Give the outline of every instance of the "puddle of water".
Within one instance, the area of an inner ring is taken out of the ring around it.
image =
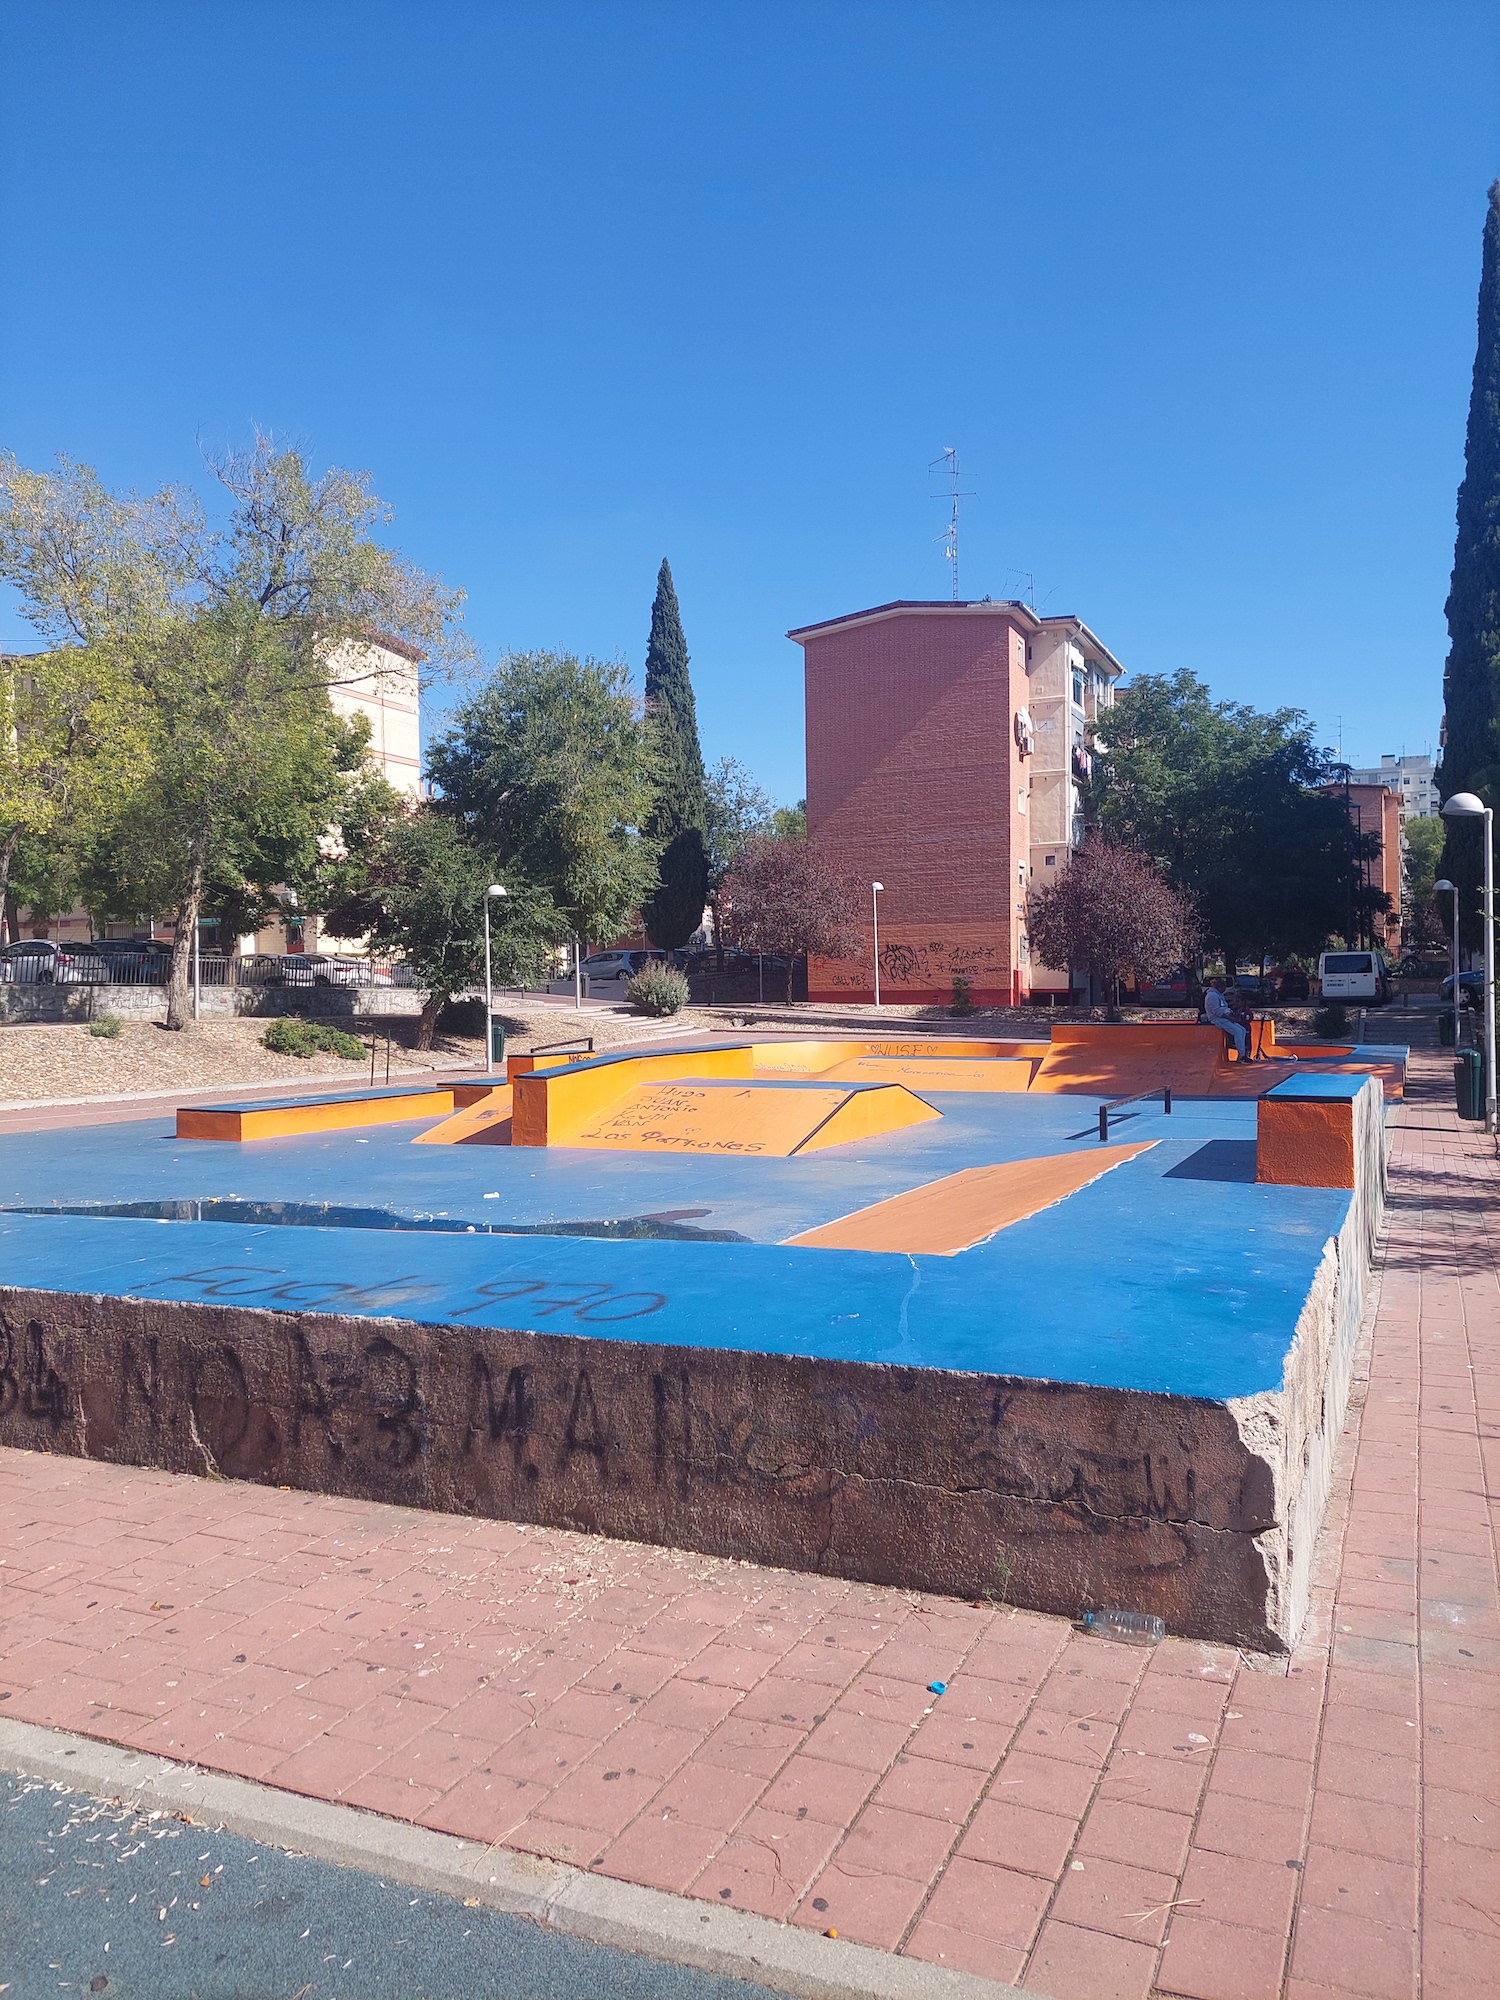
[[[386,1210],[323,1204],[212,1197],[79,1205],[16,1205],[0,1208],[0,1213],[190,1222],[209,1221],[250,1226],[284,1226],[520,1236],[574,1236],[609,1240],[646,1239],[710,1242],[745,1242],[753,1240],[736,1231],[698,1228],[686,1218],[710,1214],[712,1210],[684,1210],[628,1218],[534,1223],[469,1222],[444,1216],[402,1216]]]

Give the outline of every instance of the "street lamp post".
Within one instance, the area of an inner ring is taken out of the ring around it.
[[[874,880],[871,885],[873,934],[874,1005],[877,1010],[881,1007],[880,988],[880,970],[878,916],[878,896],[884,889],[883,883]]]
[[[500,884],[490,884],[486,891],[484,902],[485,1005],[485,1041],[482,1066],[487,1071],[493,1060],[493,1005],[490,906],[491,899],[507,897],[508,891]]]
[[[1459,907],[1457,886],[1443,878],[1434,883],[1434,892],[1449,892],[1453,898],[1451,964],[1452,962],[1454,1047],[1456,1052],[1460,1044],[1461,1010]]]
[[[1495,1051],[1495,932],[1493,812],[1476,794],[1464,792],[1453,795],[1443,805],[1441,812],[1445,819],[1482,818],[1484,823],[1484,859],[1483,918],[1485,930],[1485,1007],[1484,1011],[1485,1109],[1486,1128],[1493,1138],[1497,1130],[1496,1104]]]

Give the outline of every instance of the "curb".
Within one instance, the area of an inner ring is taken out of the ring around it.
[[[150,1805],[328,1863],[374,1873],[432,1893],[476,1898],[485,1906],[542,1924],[578,1939],[761,1985],[802,2000],[1044,2000],[1044,1996],[748,1914],[602,1877],[550,1860],[450,1836],[352,1807],[318,1800],[41,1726],[0,1718],[0,1769],[137,1806]]]

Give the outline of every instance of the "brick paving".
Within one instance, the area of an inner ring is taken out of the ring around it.
[[[1141,1651],[1085,1637],[1061,1620],[553,1531],[0,1451],[0,1714],[85,1733],[807,1926],[1070,2000],[1397,2000],[1500,1995],[1500,1621],[1493,1515],[1500,1391],[1500,1173],[1483,1134],[1453,1118],[1448,1065],[1434,1051],[1417,1054],[1397,1134],[1378,1314],[1364,1346],[1304,1642],[1288,1662],[1175,1640]]]

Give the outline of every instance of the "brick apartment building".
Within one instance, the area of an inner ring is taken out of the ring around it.
[[[975,1002],[1000,1005],[1069,988],[1069,971],[1032,964],[1025,927],[1026,893],[1064,867],[1084,836],[1077,784],[1087,775],[1086,725],[1111,704],[1120,664],[1077,617],[1041,617],[1020,602],[894,602],[791,631],[805,658],[808,825],[839,865],[863,883],[883,883],[879,906],[882,1000],[911,1004],[950,1001],[955,977],[967,978]],[[813,1000],[870,1000],[874,995],[869,922],[859,959],[810,963],[809,994]]]

